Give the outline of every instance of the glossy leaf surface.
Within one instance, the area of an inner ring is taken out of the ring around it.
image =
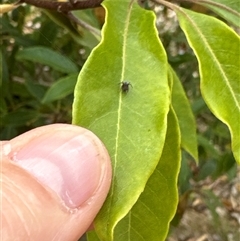
[[[166,55],[160,42],[155,27],[155,18],[153,13],[140,8],[136,2],[108,0],[104,2],[107,14],[102,36],[102,41],[92,53],[81,72],[78,81],[75,91],[75,98],[73,108],[73,123],[86,127],[98,135],[106,146],[110,154],[113,168],[113,175],[112,186],[105,204],[95,220],[95,225],[97,233],[102,240],[112,240],[114,227],[129,211],[137,200],[144,188],[148,179],[154,170],[160,158],[164,143],[167,125],[167,114],[169,109],[170,95],[167,78],[167,62]],[[121,91],[122,81],[130,81],[129,92]]]
[[[232,149],[234,156],[238,163],[240,163],[240,127],[239,123],[240,119],[240,77],[239,64],[240,38],[234,31],[222,22],[212,17],[197,13],[185,9],[176,8],[181,27],[185,33],[189,42],[195,53],[198,59],[201,79],[201,89],[202,95],[206,103],[215,116],[228,126],[232,137]]]

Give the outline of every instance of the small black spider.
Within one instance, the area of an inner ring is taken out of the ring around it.
[[[127,93],[129,90],[129,86],[133,87],[132,86],[131,83],[126,81],[123,81],[119,84],[121,84],[121,88],[122,92]]]

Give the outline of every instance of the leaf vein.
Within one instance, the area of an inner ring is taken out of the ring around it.
[[[223,70],[223,68],[221,68],[221,64],[218,60],[211,48],[208,41],[207,40],[201,32],[199,28],[195,22],[187,13],[183,12],[184,13],[195,28],[200,37],[205,44],[206,48],[209,52],[209,53],[212,57],[214,63],[216,64],[217,68],[223,77],[224,81],[225,79],[225,84],[226,84],[230,91],[232,96],[235,103],[238,108],[239,112],[240,110],[240,105],[237,100],[234,94],[234,92],[231,86],[228,81],[228,78]]]

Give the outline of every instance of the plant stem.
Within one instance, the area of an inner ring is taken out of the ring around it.
[[[58,11],[59,12],[64,12],[66,13],[70,11],[82,9],[92,8],[100,6],[100,5],[103,0],[93,0],[77,1],[73,0],[68,2],[69,1],[63,2],[54,1],[46,0],[21,0],[17,3],[25,3],[41,8]]]

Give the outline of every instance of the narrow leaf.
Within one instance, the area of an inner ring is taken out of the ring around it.
[[[187,98],[181,83],[176,74],[171,68],[170,70],[173,78],[172,97],[172,103],[173,107],[178,119],[180,127],[181,135],[181,146],[188,152],[189,152],[196,161],[198,161],[198,149],[196,130],[196,125],[194,116],[191,109],[190,104]]]
[[[180,132],[176,116],[173,110],[170,110],[168,114],[168,124],[166,138],[161,158],[155,170],[149,179],[143,192],[136,203],[126,217],[120,221],[116,228],[116,233],[114,237],[114,241],[157,241],[164,241],[168,232],[170,222],[174,216],[177,208],[178,200],[177,180],[180,167],[181,156],[180,143]]]
[[[69,32],[74,38],[81,38],[80,34],[76,29],[71,22],[68,17],[60,12],[54,11],[43,9],[42,11],[54,22],[63,28],[69,31]]]
[[[5,115],[1,116],[0,121],[1,122],[3,126],[15,126],[13,127],[21,126],[25,126],[31,123],[39,117],[39,113],[37,111],[23,110],[19,110],[12,112],[8,113]]]
[[[74,40],[75,41],[79,44],[83,46],[85,46],[92,50],[92,48],[96,46],[97,45],[99,41],[88,31],[82,29],[80,30],[79,26],[73,24],[69,18],[61,13],[54,11],[47,10],[43,10],[43,11],[50,19],[63,28],[66,29]],[[89,11],[90,10],[80,10],[78,11],[73,11],[74,16],[76,13],[77,12],[81,12],[83,11],[83,15],[85,11]]]
[[[240,2],[237,0],[198,0],[198,4],[200,4],[210,9],[215,12],[228,21],[234,25],[240,27]]]
[[[26,88],[33,97],[39,101],[41,101],[41,100],[43,97],[46,91],[46,87],[38,83],[36,83],[30,80],[28,80],[24,82],[24,83],[26,87]]]
[[[48,48],[44,47],[37,46],[35,47],[30,47],[19,51],[16,56],[18,60],[28,60],[34,62],[36,62],[52,67],[52,68],[64,73],[74,73],[78,72],[78,68],[75,63],[74,63],[68,58]]]
[[[73,108],[73,123],[86,127],[91,130],[100,137],[110,153],[113,169],[113,177],[111,189],[103,207],[95,220],[96,231],[101,240],[112,240],[114,227],[129,211],[145,187],[146,183],[156,166],[160,158],[165,138],[167,118],[170,101],[170,94],[167,76],[167,62],[166,55],[160,42],[155,27],[155,18],[153,13],[140,8],[135,1],[126,1],[106,0],[104,4],[106,11],[106,20],[103,30],[103,40],[91,54],[80,74],[75,91],[75,98]],[[129,91],[121,91],[122,81],[130,81]]]
[[[204,153],[206,153],[206,155],[205,159],[211,158],[209,157],[216,159],[220,158],[219,157],[219,152],[215,149],[216,147],[214,149],[214,143],[202,135],[199,134],[197,137],[199,145],[203,150],[204,148]]]
[[[240,127],[239,123],[240,119],[240,77],[239,64],[240,38],[236,35],[234,31],[222,22],[212,17],[190,11],[185,9],[177,8],[177,13],[181,27],[187,36],[189,43],[193,49],[198,59],[201,79],[201,90],[203,97],[211,111],[223,122],[229,127],[232,139],[232,149],[234,156],[238,163],[240,163]]]
[[[61,99],[72,93],[73,93],[76,83],[78,74],[72,74],[68,76],[60,79],[55,82],[48,90],[44,96],[42,100],[42,103],[48,103],[57,100]]]
[[[1,94],[5,96],[6,95],[5,88],[8,83],[9,77],[9,68],[7,63],[6,52],[1,49],[0,54],[0,87],[5,89],[2,89],[2,93]]]

